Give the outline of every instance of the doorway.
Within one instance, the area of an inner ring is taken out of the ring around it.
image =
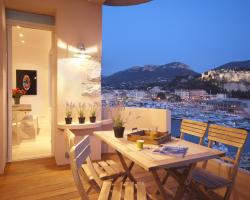
[[[51,64],[52,34],[52,30],[37,29],[30,26],[20,25],[16,23],[8,25],[8,71],[9,105],[8,115],[9,127],[8,141],[9,147],[8,154],[8,160],[11,161],[24,160],[44,157],[48,157],[52,155],[51,133],[52,121],[51,82]],[[16,97],[19,89],[26,94],[20,97],[20,103],[18,103],[18,98],[13,98],[13,92]]]

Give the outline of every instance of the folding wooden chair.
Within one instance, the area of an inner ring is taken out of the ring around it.
[[[100,194],[98,200],[106,200],[110,199],[115,200],[131,200],[135,199],[140,200],[145,200],[147,199],[146,190],[144,184],[145,183],[138,182],[137,184],[131,183],[133,182],[128,182],[124,184],[122,182],[116,181],[117,182],[113,183],[110,181],[104,181],[101,188]],[[85,161],[85,160],[89,158],[91,152],[90,147],[89,138],[87,135],[86,137],[82,139],[79,143],[71,147],[70,152],[70,162],[71,168],[75,183],[80,195],[82,200],[88,200],[88,192],[84,189],[82,180],[86,180],[85,178],[81,179],[82,176],[85,177],[88,175],[82,170],[82,166]]]
[[[181,131],[180,139],[183,140],[184,140],[185,134],[194,136],[199,138],[199,144],[202,145],[206,132],[208,124],[203,122],[196,121],[187,119],[183,119],[181,123],[180,133]],[[167,171],[167,172],[162,182],[162,184],[164,184],[166,183],[168,179],[171,174]],[[184,167],[179,167],[175,169],[180,173],[184,173],[185,170],[187,166],[182,166]]]
[[[247,138],[247,131],[239,129],[226,127],[217,125],[209,125],[208,138],[209,142],[208,145],[211,149],[214,142],[222,143],[237,148],[236,158],[234,159],[227,157],[219,158],[223,160],[223,161],[231,164],[231,166],[228,179],[214,174],[206,170],[207,162],[203,165],[203,169],[201,168],[195,168],[192,175],[192,182],[195,184],[194,189],[199,189],[195,192],[203,199],[214,199],[219,197],[221,199],[228,200],[231,194],[237,173],[243,148]],[[216,189],[222,188],[226,186],[226,191],[224,197],[220,197],[213,191]]]
[[[96,190],[98,191],[98,187],[100,191],[100,189],[104,180],[109,180],[109,179],[113,181],[117,179],[119,177],[125,175],[125,173],[121,166],[116,162],[112,160],[101,161],[97,162],[92,162],[89,156],[86,159],[86,163],[85,163],[81,165],[82,169],[86,174],[89,180],[89,184]],[[75,144],[75,135],[68,129],[67,128],[64,132],[68,152]],[[87,141],[89,141],[89,137],[85,137]]]

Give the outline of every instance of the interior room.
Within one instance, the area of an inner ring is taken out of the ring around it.
[[[11,34],[11,55],[9,55],[12,62],[12,75],[12,88],[23,88],[22,86],[26,83],[27,85],[25,90],[26,94],[20,97],[20,104],[14,104],[11,109],[12,115],[12,161],[22,160],[43,157],[51,156],[51,79],[50,56],[52,36],[51,31],[24,27],[22,26],[17,25],[13,26],[10,26],[9,34]]]

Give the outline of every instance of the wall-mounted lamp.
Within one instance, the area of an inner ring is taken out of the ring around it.
[[[89,58],[92,57],[85,52],[86,50],[86,49],[83,43],[78,43],[77,48],[77,53],[74,55],[77,57],[85,58]]]
[[[86,50],[84,44],[82,43],[78,43],[77,48],[78,48],[80,52],[84,52]]]

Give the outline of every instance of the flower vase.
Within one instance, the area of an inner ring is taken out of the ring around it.
[[[16,104],[20,104],[20,97],[15,97],[14,100],[15,105]]]

